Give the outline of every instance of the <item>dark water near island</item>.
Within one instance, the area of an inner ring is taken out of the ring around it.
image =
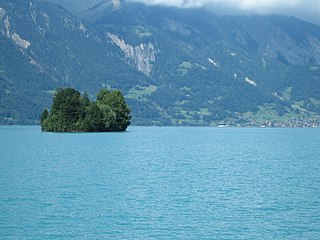
[[[171,239],[311,239],[320,239],[320,129],[262,129],[174,128],[132,127],[126,133],[72,134],[41,133],[39,127],[13,126],[1,126],[0,134],[0,239]]]

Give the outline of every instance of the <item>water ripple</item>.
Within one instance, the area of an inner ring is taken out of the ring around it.
[[[320,239],[320,148],[320,133],[318,129],[226,129],[204,128],[150,128],[134,127],[125,133],[77,134],[63,134],[41,133],[38,127],[0,127],[0,233],[0,238],[11,239],[169,239]]]

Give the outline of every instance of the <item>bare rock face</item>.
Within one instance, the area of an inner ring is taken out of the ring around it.
[[[2,20],[2,19],[5,15],[6,13],[5,9],[0,7],[0,20]]]
[[[126,58],[131,61],[136,68],[141,72],[148,76],[151,74],[153,65],[156,59],[156,50],[152,43],[151,42],[142,44],[135,46],[126,43],[125,40],[121,39],[116,35],[114,34],[108,33],[108,37],[120,48],[125,55]]]
[[[9,38],[17,45],[21,48],[23,49],[27,49],[32,44],[27,40],[23,39],[19,34],[11,30],[11,25],[9,16],[6,16],[6,12],[5,9],[1,8],[0,9],[0,21],[3,23],[4,29],[1,29],[1,27],[0,27],[0,31],[2,35],[4,35]],[[3,19],[4,17],[4,21]]]
[[[20,48],[27,49],[31,44],[30,42],[21,38],[17,33],[13,33],[11,37],[11,38]]]

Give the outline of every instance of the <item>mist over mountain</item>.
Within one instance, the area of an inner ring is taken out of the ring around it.
[[[196,0],[198,1],[190,0],[121,0],[122,4],[127,1],[142,3],[151,6],[162,6],[184,8],[203,8],[218,15],[254,15],[252,14],[261,15],[274,14],[290,16],[294,16],[303,20],[311,22],[320,25],[320,2],[312,0],[259,0],[255,1],[239,0]],[[49,1],[60,4],[73,13],[78,14],[100,3],[103,0],[49,0]]]
[[[71,13],[59,5],[37,0],[29,1],[5,1],[0,2],[0,40],[2,45],[0,59],[0,122],[5,123],[36,123],[44,107],[49,107],[53,92],[58,86],[72,86],[91,95],[102,88],[119,88],[124,92],[127,100],[133,111],[133,123],[147,125],[215,125],[222,123],[233,125],[261,125],[265,124],[294,125],[319,125],[320,101],[320,27],[293,17],[276,15],[260,16],[218,16],[203,8],[171,8],[160,6],[148,6],[141,3],[115,0],[96,2],[92,1],[88,9],[88,1],[79,1],[79,9],[73,9],[65,3]]]

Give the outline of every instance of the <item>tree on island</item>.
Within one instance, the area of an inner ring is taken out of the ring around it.
[[[111,91],[107,90],[100,90],[97,96],[97,102],[91,102],[86,94],[81,96],[80,92],[72,88],[59,88],[55,93],[50,113],[46,108],[41,117],[41,125],[42,131],[53,132],[104,132],[125,131],[130,124],[131,115],[130,114],[131,110],[125,101],[122,92],[118,90]]]

